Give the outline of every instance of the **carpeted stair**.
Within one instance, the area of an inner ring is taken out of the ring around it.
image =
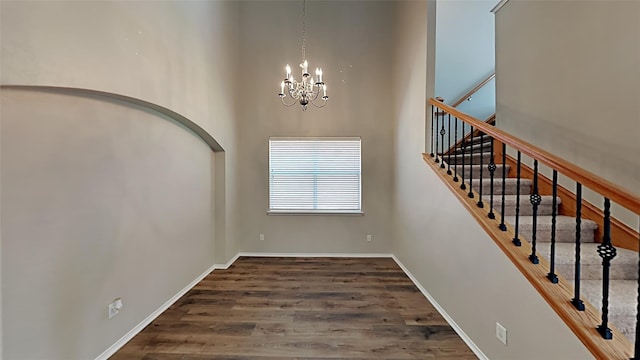
[[[612,261],[610,278],[609,321],[613,324],[633,342],[635,338],[638,265],[638,256],[636,252],[624,249],[617,249],[617,255]],[[481,140],[477,136],[472,143],[467,143],[465,149],[458,148],[449,155],[444,155],[444,160],[449,162],[452,172],[456,163],[459,178],[462,172],[461,162],[465,163],[465,182],[469,183],[469,163],[473,164],[471,187],[478,192],[482,186],[482,195],[485,207],[489,207],[491,185],[488,165],[491,159],[491,140],[488,136]],[[594,221],[582,218],[581,227],[581,296],[597,308],[601,310],[602,296],[602,261],[598,254],[594,235],[597,225]],[[573,217],[558,215],[556,219],[556,256],[555,264],[557,272],[567,279],[573,280],[575,264],[575,241],[576,221]],[[536,239],[539,256],[549,259],[551,235],[553,196],[542,194],[542,202],[538,208]],[[529,199],[532,189],[532,181],[528,179],[521,179],[520,188],[520,206],[519,233],[521,238],[531,242],[533,225],[533,208]],[[508,177],[505,181],[505,222],[515,227],[515,220],[517,196],[517,179]],[[509,167],[497,163],[502,159],[496,159],[496,168],[493,186],[494,192],[493,206],[498,218],[501,210],[502,190],[502,175],[503,167],[508,173]],[[562,206],[561,199],[557,198],[558,207]],[[481,182],[479,173],[483,169]]]

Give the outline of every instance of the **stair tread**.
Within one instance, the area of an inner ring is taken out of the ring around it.
[[[481,167],[488,168],[489,163],[486,163],[482,164],[472,164],[471,166],[474,168],[479,168]],[[504,165],[496,162],[496,166],[499,168]],[[509,166],[508,164],[503,167],[510,168],[510,164]],[[466,167],[470,166],[469,164],[465,164]],[[459,163],[458,165],[460,165]],[[515,179],[514,177],[513,179]]]
[[[574,232],[575,230],[576,221],[575,217],[559,215],[556,218],[556,231],[561,230],[569,226]],[[537,217],[537,230],[551,230],[553,216],[545,215]],[[519,222],[520,228],[529,229],[533,226],[533,216],[520,216]],[[582,218],[581,221],[581,226],[583,230],[595,230],[598,226],[596,222],[589,219]],[[515,216],[505,216],[505,220],[510,224],[515,224]],[[528,202],[528,195],[527,200]]]
[[[465,174],[467,178],[475,179],[480,178],[480,174],[482,171],[482,177],[490,180],[491,175],[487,164],[479,165],[481,164],[475,164],[470,166],[465,164]],[[494,180],[498,178],[502,178],[503,171],[506,173],[508,173],[510,169],[510,165],[496,164],[496,169],[494,173]],[[459,173],[462,171],[459,167],[458,172]]]
[[[474,144],[478,144],[480,143],[487,144],[491,145],[490,144],[492,141],[492,137],[485,135],[484,137],[482,136],[474,136],[472,141],[467,140],[465,143],[467,146],[469,143]]]
[[[508,185],[514,185],[514,187],[517,183],[517,178],[505,178],[505,183]],[[521,178],[521,186],[529,186],[533,183],[532,180],[528,179]],[[502,184],[502,177],[496,177],[498,178],[494,178],[494,186],[496,186],[496,184]],[[491,179],[483,178],[481,182],[487,186],[486,184],[490,184]],[[475,185],[480,182],[480,178],[475,178],[471,180],[472,184]]]
[[[465,161],[465,165],[469,165],[468,158],[472,158],[473,161],[478,161],[479,164],[479,157],[483,157],[484,164],[489,164],[491,158],[491,154],[486,152],[480,153],[473,153],[471,154],[465,153],[464,156],[461,154],[453,154],[449,155],[447,154],[443,156],[446,161],[451,157],[452,162],[457,161],[460,166],[464,157]]]
[[[466,146],[464,149],[464,153],[475,152],[473,153],[479,152],[483,152],[490,153],[491,149],[489,144],[481,143],[477,143],[479,144],[474,144],[470,146]],[[460,153],[460,155],[463,151],[463,149],[459,147],[454,150],[455,153]]]
[[[581,258],[581,264],[596,264],[600,266],[602,261],[597,252],[597,247],[600,243],[582,243],[580,252]],[[574,264],[575,260],[575,244],[571,243],[556,243],[556,263],[567,263]],[[612,267],[619,266],[624,264],[633,266],[637,271],[638,259],[638,254],[634,251],[626,249],[618,248],[616,257],[611,261]],[[548,258],[550,254],[550,246],[539,246],[539,252]]]
[[[505,199],[505,205],[515,205],[518,199],[518,195],[504,195]],[[551,205],[553,201],[553,195],[541,195],[541,201],[540,206],[545,205]],[[532,206],[530,200],[530,195],[520,195],[520,206]],[[557,205],[560,205],[562,201],[560,197],[556,197]],[[489,197],[483,195],[483,199],[489,199]],[[500,198],[503,196],[500,194]],[[498,201],[501,201],[499,198]]]
[[[486,148],[488,144],[490,148],[490,141],[485,141],[483,142],[475,142],[470,145],[467,145],[464,147],[466,152],[469,148],[475,149],[484,148]],[[459,149],[461,149],[460,147]]]

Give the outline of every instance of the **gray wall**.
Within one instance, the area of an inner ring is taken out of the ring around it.
[[[166,107],[196,122],[217,139],[226,152],[216,154],[196,136],[164,116],[130,105],[97,98],[2,89],[1,118],[2,295],[3,357],[9,359],[93,359],[216,262],[223,263],[238,252],[233,237],[235,218],[235,109],[233,77],[237,55],[237,3],[217,2],[1,2],[1,84],[69,86],[122,94]],[[123,298],[124,310],[113,320],[107,320],[107,304],[117,297]]]
[[[498,0],[437,0],[436,5],[435,51],[436,61],[435,94],[444,98],[446,103],[451,104],[495,71],[495,51],[494,16],[490,11]],[[470,101],[461,104],[461,111],[480,118],[486,118],[494,112],[495,102],[495,83],[491,82]]]
[[[398,4],[394,75],[395,83],[394,87],[396,131],[395,170],[395,200],[394,253],[399,259],[482,351],[489,359],[587,359],[593,357],[486,234],[438,177],[423,161],[419,154],[424,151],[425,138],[424,131],[425,108],[423,102],[427,95],[425,84],[433,83],[433,67],[425,69],[423,64],[427,63],[427,50],[428,32],[433,30],[433,23],[426,24],[427,6],[422,2],[403,2]],[[497,320],[508,329],[508,346],[504,346],[495,338],[495,324]]]
[[[322,66],[330,98],[328,105],[321,109],[311,107],[305,112],[298,106],[284,108],[277,96],[287,63],[291,66],[296,77],[300,77],[298,65],[301,61],[301,2],[279,1],[242,1],[241,6],[241,48],[239,78],[245,85],[238,94],[239,133],[238,186],[242,189],[238,204],[243,219],[237,235],[241,251],[255,251],[289,253],[391,253],[391,187],[393,175],[393,126],[390,97],[391,34],[393,3],[385,1],[313,1],[307,3],[307,58],[311,69]],[[364,216],[335,216],[317,215],[305,216],[267,215],[268,205],[268,140],[269,136],[360,136],[362,140],[362,203]],[[372,234],[373,242],[366,242],[366,234]],[[259,233],[265,234],[265,241],[259,241]]]
[[[630,190],[638,194],[640,186],[640,101],[640,1],[510,1],[496,14],[497,94],[499,100],[497,106],[498,127]],[[637,229],[638,216],[618,212],[618,216]],[[602,202],[602,198],[593,199],[599,206]]]
[[[8,359],[86,359],[95,357],[213,264],[213,153],[204,142],[168,119],[120,104],[70,96],[9,90],[2,90],[2,154],[3,312],[4,357]],[[111,320],[107,319],[107,304],[117,297],[122,297],[125,306],[119,316]]]

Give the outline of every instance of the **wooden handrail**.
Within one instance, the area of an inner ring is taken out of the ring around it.
[[[451,105],[451,106],[455,108],[456,107],[469,98],[476,92],[495,77],[495,72],[492,74],[487,78],[481,82],[475,87],[470,91],[458,100]]]
[[[441,102],[431,98],[428,103],[458,118],[498,140],[518,150],[524,154],[533,158],[590,189],[633,212],[640,215],[640,196],[629,191],[597,175],[581,168],[565,160],[527,142],[459,111]]]

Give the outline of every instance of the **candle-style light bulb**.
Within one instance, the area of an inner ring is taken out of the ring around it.
[[[323,72],[321,68],[320,68],[317,70],[318,82],[321,83],[323,82],[322,78]]]
[[[289,65],[287,63],[286,68],[286,75],[285,79],[289,79],[291,74],[291,69]]]
[[[323,96],[326,97],[326,93],[327,87],[326,85],[323,85]]]
[[[308,64],[307,60],[305,60],[302,65],[303,65],[303,74],[309,73],[308,72]]]
[[[285,94],[284,93],[285,82],[283,80],[281,83],[281,94]]]

